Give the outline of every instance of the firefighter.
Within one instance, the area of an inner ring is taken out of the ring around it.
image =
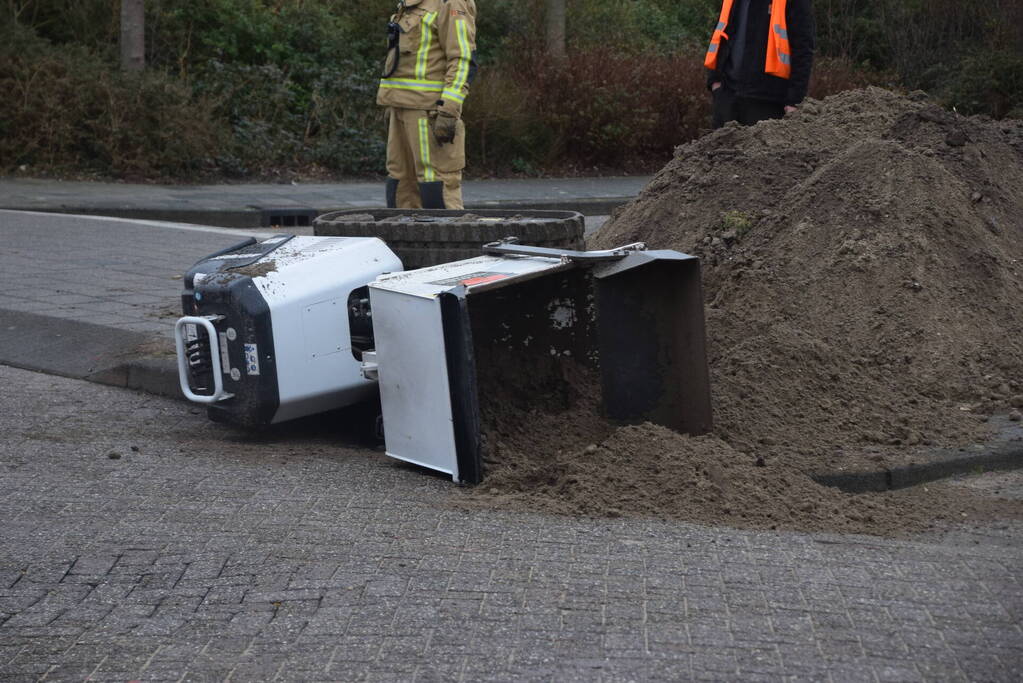
[[[475,0],[400,0],[388,26],[388,50],[376,102],[387,109],[388,132],[386,198],[388,207],[462,209],[461,178],[465,162],[465,131],[461,116],[462,106],[476,71],[475,48]]]
[[[815,30],[811,0],[724,0],[718,23],[712,35],[704,65],[709,69],[707,85],[713,96],[713,126],[718,128],[733,120],[745,125],[751,125],[761,120],[782,117],[794,109],[806,96],[814,54]]]

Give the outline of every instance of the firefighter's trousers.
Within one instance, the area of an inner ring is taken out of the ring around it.
[[[457,123],[457,130],[453,142],[440,145],[434,137],[429,111],[395,108],[390,108],[387,153],[387,204],[399,208],[437,208],[464,209],[461,188],[462,171],[465,165],[465,131],[461,119]]]

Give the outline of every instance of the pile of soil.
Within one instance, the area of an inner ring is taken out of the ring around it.
[[[938,505],[918,491],[855,498],[817,485],[807,475],[914,461],[924,449],[983,441],[990,413],[1017,411],[1023,399],[1023,124],[957,116],[919,98],[872,88],[807,102],[795,115],[746,128],[730,125],[682,147],[635,201],[619,210],[592,240],[590,248],[602,249],[637,241],[699,255],[702,260],[715,423],[714,435],[691,439],[651,425],[606,430],[587,445],[564,435],[572,410],[500,434],[505,447],[476,498],[591,514],[639,514],[719,523],[877,533],[923,525],[946,505],[964,507],[953,515],[971,514],[972,499]]]

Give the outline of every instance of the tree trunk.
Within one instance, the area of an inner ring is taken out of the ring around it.
[[[145,0],[121,0],[121,31],[120,35],[121,69],[128,72],[141,72],[145,66],[145,19],[144,8]]]
[[[550,56],[557,59],[564,58],[566,54],[566,0],[546,0],[546,49]]]

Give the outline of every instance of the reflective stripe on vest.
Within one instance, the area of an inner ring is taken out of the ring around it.
[[[728,36],[725,32],[732,8],[733,0],[723,0],[722,8],[718,23],[712,35],[710,45],[707,52],[704,63],[706,67],[713,70],[717,70],[718,66],[718,58],[719,48],[722,37],[727,40]]]
[[[765,72],[770,75],[786,79],[791,78],[791,50],[789,44],[786,19],[786,8],[787,0],[773,0],[771,11],[771,26],[768,37],[766,55]],[[712,70],[719,70],[718,57],[722,38],[729,40],[726,31],[734,0],[724,0],[718,23],[712,35],[704,63],[706,67]]]
[[[786,21],[786,0],[774,0],[771,15],[771,27],[768,38],[765,70],[767,74],[786,79],[791,78],[791,52]]]

